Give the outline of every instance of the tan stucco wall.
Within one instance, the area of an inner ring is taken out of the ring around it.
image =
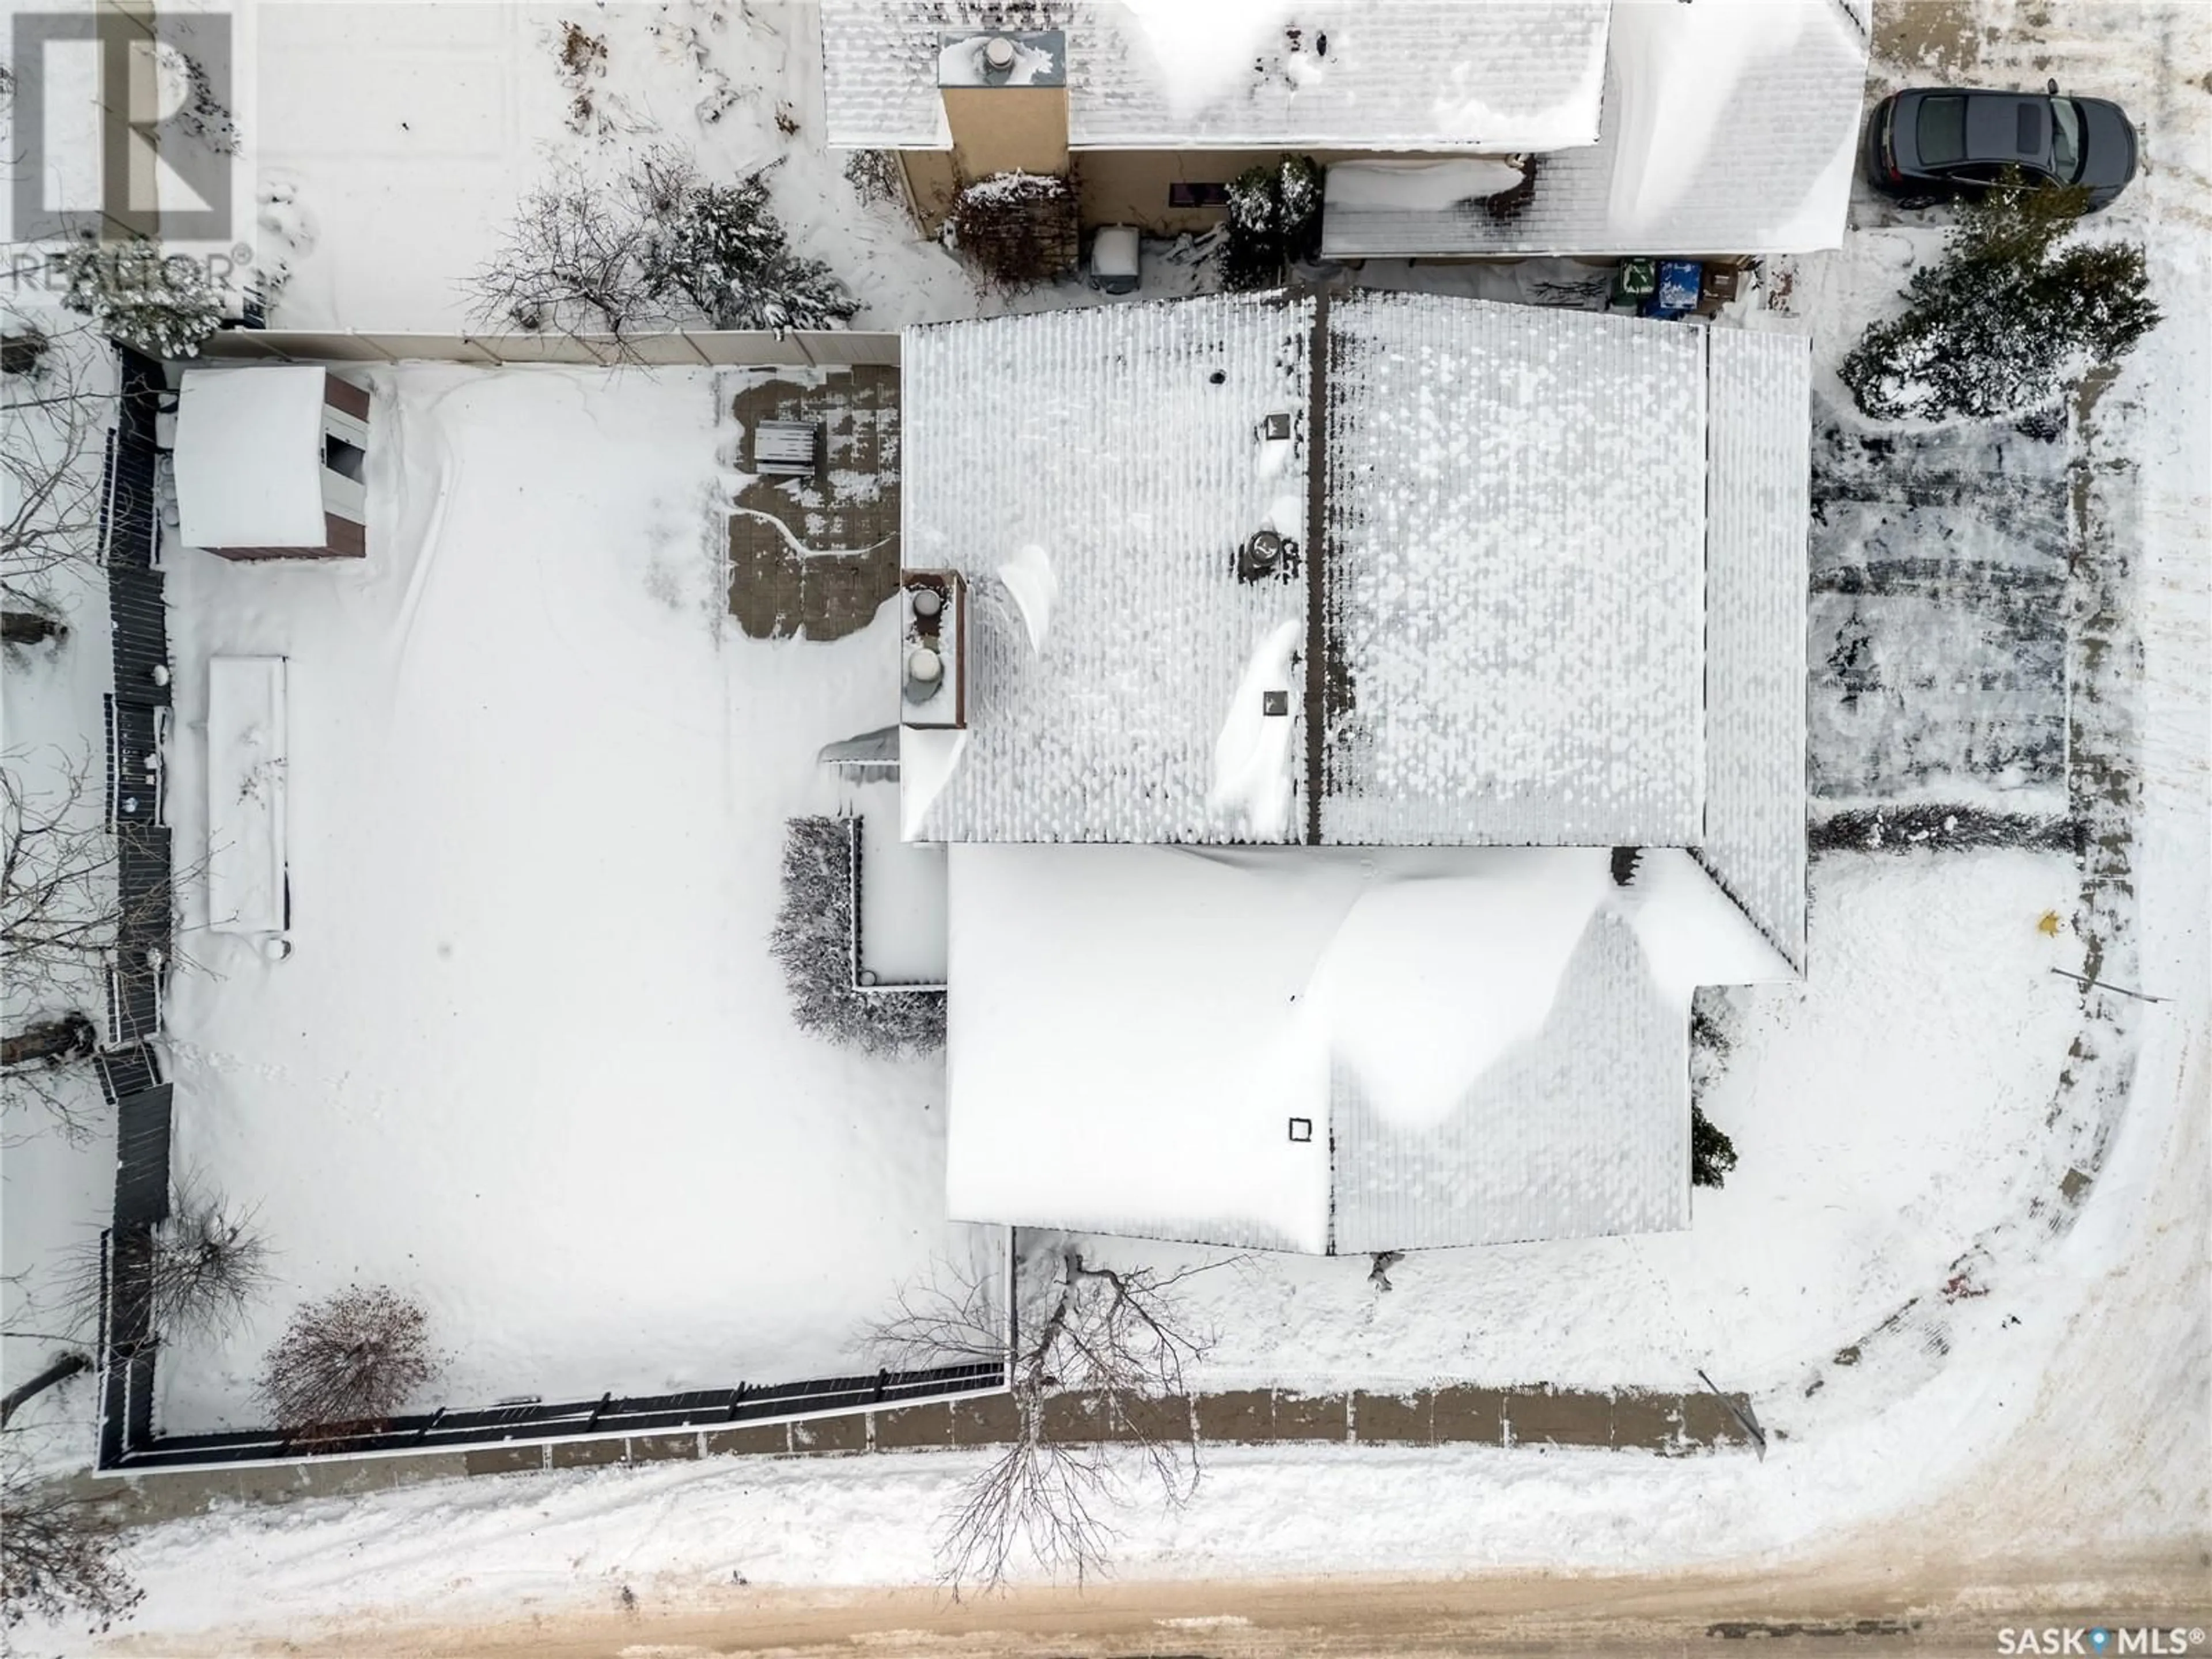
[[[916,217],[925,235],[935,236],[948,213],[960,183],[952,151],[906,150],[896,152],[904,172]]]
[[[1065,172],[1068,159],[1067,93],[1064,87],[1002,87],[944,88],[941,94],[957,163],[964,179],[974,180],[1007,171],[1054,175]]]
[[[1253,166],[1275,164],[1286,154],[1305,153],[1323,167],[1340,160],[1383,160],[1415,161],[1442,158],[1425,154],[1331,150],[1294,152],[1275,149],[1229,150],[1176,149],[1173,150],[1087,150],[1074,152],[1073,163],[1079,179],[1084,224],[1133,224],[1155,234],[1203,231],[1223,222],[1223,208],[1179,209],[1169,206],[1169,187],[1175,183],[1226,184]]]
[[[1253,166],[1275,163],[1288,151],[1263,149],[1066,150],[1062,148],[1063,165],[1073,168],[1079,186],[1082,221],[1086,228],[1111,224],[1132,224],[1156,235],[1203,232],[1223,222],[1222,208],[1178,209],[1169,206],[1169,187],[1176,183],[1225,184]],[[966,162],[970,156],[999,153],[994,149],[961,150],[906,150],[899,153],[924,234],[936,234],[961,184],[997,171],[1016,170],[1009,164],[976,170]],[[1307,153],[1323,167],[1334,161],[1353,160],[1423,161],[1447,158],[1432,153],[1318,150]],[[1008,88],[946,89],[948,116],[954,99],[963,90],[993,98],[1005,96]],[[1056,172],[1061,168],[1030,166],[1018,170]],[[989,111],[994,125],[1000,120],[998,106]]]

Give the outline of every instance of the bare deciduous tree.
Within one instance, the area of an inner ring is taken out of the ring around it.
[[[126,896],[118,880],[124,837],[108,824],[104,787],[88,756],[51,747],[0,755],[0,955],[6,962],[6,1006],[12,1039],[0,1077],[0,1103],[19,1124],[26,1109],[75,1140],[95,1131],[88,1107],[99,1097],[88,1077],[92,1046],[83,1040],[88,1026],[96,1036],[99,1022],[85,1011],[100,1007],[125,938],[159,939],[172,933],[173,885],[191,880],[205,867],[204,860],[174,872],[173,883]]]
[[[1010,1321],[991,1285],[980,1275],[951,1271],[907,1291],[875,1334],[886,1364],[905,1370],[975,1359],[1008,1362],[1016,1427],[1004,1451],[969,1486],[947,1520],[939,1550],[940,1571],[951,1589],[999,1587],[1024,1551],[1051,1576],[1081,1580],[1104,1569],[1115,1534],[1110,1515],[1140,1487],[1153,1488],[1172,1506],[1188,1501],[1200,1477],[1198,1449],[1187,1405],[1186,1371],[1212,1347],[1212,1335],[1196,1328],[1180,1287],[1213,1263],[1169,1272],[1108,1267],[1089,1258],[1073,1243],[1059,1242],[1031,1253],[1017,1273],[1016,1316]]]
[[[95,1006],[125,918],[117,879],[119,848],[105,819],[89,758],[52,750],[35,755],[17,751],[0,758],[0,954],[6,957],[8,1034],[0,1089],[15,1134],[25,1108],[76,1140],[91,1133],[87,1069],[97,1025],[86,1009]],[[42,783],[27,776],[35,767],[46,775]]]
[[[23,643],[36,618],[52,623],[52,579],[67,565],[98,568],[101,560],[98,533],[105,438],[117,401],[106,348],[83,325],[53,334],[15,310],[0,307],[0,391],[11,436],[0,448],[0,597],[4,597],[9,639]]]
[[[110,1268],[97,1238],[72,1254],[64,1279],[66,1304],[73,1310],[77,1328],[89,1332],[96,1323],[105,1288],[118,1324],[134,1325],[141,1310],[154,1334],[170,1341],[188,1332],[222,1334],[236,1330],[270,1283],[269,1245],[252,1210],[231,1205],[221,1194],[184,1184],[175,1194],[167,1218],[137,1237],[118,1237],[112,1244],[113,1263]]]
[[[487,326],[558,332],[599,331],[618,337],[660,321],[659,309],[641,276],[645,226],[626,196],[600,187],[572,162],[526,193],[495,254],[473,278],[473,319]]]
[[[426,1315],[419,1304],[389,1286],[355,1286],[296,1310],[284,1334],[266,1355],[258,1389],[276,1427],[295,1437],[313,1439],[343,1438],[381,1426],[439,1372],[441,1363],[429,1344]]]
[[[114,1527],[90,1501],[37,1478],[12,1448],[0,1459],[0,1587],[7,1626],[12,1627],[33,1616],[55,1622],[82,1616],[94,1631],[105,1631],[134,1608],[143,1595],[118,1562],[119,1540]]]

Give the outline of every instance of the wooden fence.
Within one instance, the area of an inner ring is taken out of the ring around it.
[[[624,336],[511,333],[490,334],[239,329],[221,331],[203,343],[201,356],[209,360],[341,364],[436,362],[493,366],[803,367],[896,366],[900,362],[900,336],[896,332],[845,331],[669,331]]]

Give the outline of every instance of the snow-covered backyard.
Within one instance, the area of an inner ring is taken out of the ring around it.
[[[861,1331],[904,1279],[968,1239],[944,1221],[939,1066],[858,1057],[797,1030],[767,947],[786,817],[836,807],[836,784],[813,760],[820,744],[894,716],[881,626],[830,644],[746,641],[720,611],[717,380],[707,372],[644,374],[417,368],[376,375],[366,561],[242,565],[180,548],[168,555],[177,708],[168,804],[181,871],[199,865],[209,822],[202,747],[211,657],[283,657],[289,678],[289,958],[270,961],[256,939],[210,930],[204,886],[187,881],[170,1008],[179,1178],[254,1209],[275,1249],[281,1287],[249,1328],[164,1354],[162,1425],[172,1431],[253,1424],[250,1374],[294,1304],[357,1282],[393,1283],[424,1297],[448,1367],[428,1405],[648,1392],[838,1375],[864,1366]]]
[[[1151,1582],[1433,1575],[1649,1573],[1670,1597],[1701,1567],[1754,1571],[1779,1619],[1795,1573],[1882,1586],[1917,1610],[1930,1563],[1954,1565],[1990,1626],[2014,1618],[1997,1562],[2025,1559],[2052,1596],[2112,1612],[2203,1595],[2212,1365],[2207,1168],[2207,453],[2212,447],[2204,227],[2212,34],[2199,8],[1881,4],[1875,84],[2043,82],[2124,99],[2145,135],[2146,173],[2093,231],[2145,240],[2166,322],[2055,441],[1995,423],[1871,431],[1844,407],[1833,363],[1940,238],[1941,219],[1857,196],[1845,249],[1771,265],[1753,301],[1804,319],[1820,371],[1810,662],[1813,812],[1911,806],[2080,825],[2087,850],[1827,849],[1813,862],[1806,981],[1731,993],[1727,1059],[1701,1100],[1741,1159],[1681,1233],[1412,1254],[1375,1282],[1369,1261],[1086,1239],[1097,1261],[1178,1267],[1217,1341],[1197,1385],[1388,1389],[1447,1382],[1745,1390],[1772,1437],[1762,1460],[1517,1447],[1215,1446],[1191,1504],[1118,1510],[1115,1569],[1141,1601]],[[204,716],[211,656],[285,658],[289,958],[219,932],[191,881],[168,1011],[179,1171],[258,1210],[280,1282],[250,1328],[161,1353],[165,1430],[252,1422],[248,1373],[295,1301],[362,1279],[419,1291],[449,1366],[427,1406],[804,1377],[867,1364],[859,1332],[899,1280],[980,1241],[945,1221],[940,1062],[866,1059],[795,1030],[766,946],[786,817],[857,807],[878,868],[896,785],[841,786],[815,751],[895,718],[890,617],[831,644],[744,639],[724,613],[718,504],[728,495],[728,380],[691,372],[413,368],[380,371],[367,562],[261,567],[170,554],[177,707],[167,807],[184,870],[207,853]],[[501,6],[253,8],[254,96],[240,112],[260,156],[270,238],[295,250],[278,325],[451,330],[497,217],[554,152],[607,158],[664,129],[724,170],[784,154],[774,193],[802,250],[830,259],[866,301],[863,325],[1001,309],[822,154],[808,7],[595,7],[611,53],[588,131],[568,130],[553,11]],[[237,1507],[178,1476],[167,1522],[132,1530],[125,1559],[149,1594],[124,1650],[234,1653],[256,1642],[391,1649],[415,1626],[543,1620],[506,1638],[538,1647],[604,1612],[605,1651],[735,1650],[781,1610],[831,1602],[887,1651],[933,1613],[858,1592],[930,1579],[941,1517],[982,1459],[957,1451],[557,1470]],[[112,1146],[77,1155],[44,1139],[7,1165],[9,1273],[98,1223]],[[97,730],[98,595],[66,657],[8,660],[9,744]],[[941,968],[941,860],[862,897],[889,977]],[[1229,1589],[1115,1650],[1208,1651],[1243,1637]],[[1541,273],[1413,267],[1387,282],[1531,298]],[[1919,556],[1934,577],[1872,594],[1866,568]],[[2141,1597],[2112,1589],[2138,1559],[2182,1565]],[[26,1650],[86,1650],[59,1626]],[[2159,1000],[2080,988],[2082,972]],[[736,94],[711,123],[712,70]]]

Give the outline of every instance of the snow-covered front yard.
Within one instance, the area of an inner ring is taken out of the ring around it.
[[[1584,1386],[1695,1386],[1695,1367],[1760,1398],[1762,1413],[1791,1427],[1796,1408],[1768,1402],[1809,1378],[1811,1364],[1856,1340],[1899,1303],[1944,1278],[1980,1232],[2057,1183],[2064,1169],[2044,1133],[2075,993],[2049,968],[2078,966],[2079,942],[2038,931],[2045,910],[2067,908],[2076,878],[2067,859],[1998,850],[1906,861],[1887,854],[1839,854],[1814,865],[1816,957],[1805,982],[1745,988],[1736,1042],[1704,1108],[1732,1134],[1741,1162],[1721,1190],[1697,1189],[1688,1231],[1415,1253],[1388,1268],[1389,1293],[1369,1283],[1367,1262],[1097,1243],[1109,1259],[1223,1261],[1191,1282],[1222,1339],[1206,1369],[1208,1386],[1419,1387],[1437,1377]]]
[[[246,1329],[164,1352],[162,1426],[172,1432],[254,1423],[250,1373],[295,1303],[356,1282],[386,1282],[423,1297],[448,1368],[425,1405],[646,1392],[838,1375],[866,1361],[859,1328],[934,1256],[969,1242],[944,1219],[939,1063],[864,1059],[796,1030],[767,947],[786,817],[836,807],[837,785],[813,760],[820,744],[896,718],[880,625],[832,644],[746,641],[721,612],[715,380],[709,374],[416,369],[377,374],[366,561],[237,565],[190,550],[167,556],[177,706],[168,804],[182,872],[203,858],[208,823],[204,731],[211,655],[283,656],[289,664],[290,957],[268,961],[255,939],[209,930],[204,887],[187,879],[170,1013],[179,1176],[255,1210],[275,1251],[279,1286]]]

